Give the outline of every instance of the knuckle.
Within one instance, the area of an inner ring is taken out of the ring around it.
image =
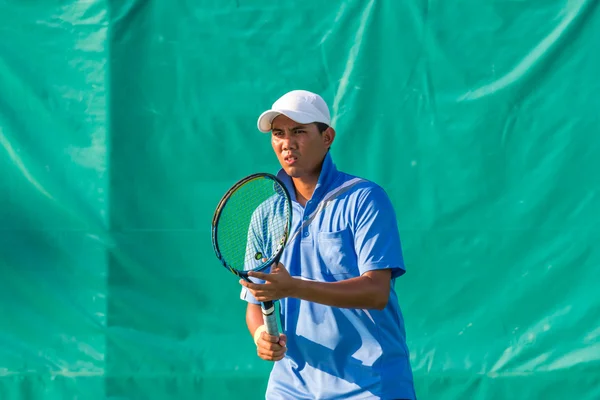
[[[273,352],[273,349],[271,345],[272,344],[266,343],[261,346],[263,353],[268,354]]]

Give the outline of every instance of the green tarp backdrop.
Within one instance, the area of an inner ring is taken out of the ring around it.
[[[279,96],[292,88],[317,91],[329,102],[338,134],[332,153],[339,169],[376,181],[387,190],[396,206],[408,272],[398,283],[419,399],[600,399],[600,2],[593,0],[517,1],[319,0],[42,1],[0,0],[0,399],[263,399],[270,364],[259,359],[246,328],[237,279],[218,265],[209,242],[212,210],[227,187],[247,173],[279,169],[267,136],[256,131],[256,117]]]

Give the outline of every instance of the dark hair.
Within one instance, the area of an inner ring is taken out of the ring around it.
[[[315,124],[320,134],[323,134],[325,130],[327,130],[329,127],[330,126],[324,123],[319,122],[315,122]],[[330,150],[330,146],[327,151],[329,152]]]
[[[323,133],[325,130],[329,128],[329,125],[326,124],[321,122],[315,122],[315,124],[317,127],[319,131],[319,133]]]

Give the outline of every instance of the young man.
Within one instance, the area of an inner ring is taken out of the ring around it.
[[[384,190],[372,182],[346,174],[336,169],[329,151],[337,134],[330,124],[329,108],[321,97],[308,91],[296,90],[284,95],[258,118],[258,129],[265,133],[271,132],[272,147],[282,167],[277,176],[286,184],[292,198],[293,216],[292,233],[299,229],[305,220],[313,218],[286,248],[279,264],[271,267],[269,273],[252,273],[255,284],[241,280],[242,298],[248,302],[246,319],[249,330],[255,341],[259,357],[275,362],[269,379],[266,398],[287,400],[312,399],[416,399],[405,336],[404,324],[394,288],[395,279],[405,272],[395,212]],[[278,338],[265,333],[259,301],[280,300],[283,334]]]

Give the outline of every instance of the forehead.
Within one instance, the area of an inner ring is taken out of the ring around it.
[[[311,124],[302,124],[295,121],[284,115],[278,115],[272,122],[272,130],[279,129],[285,129],[304,128],[308,128]]]

